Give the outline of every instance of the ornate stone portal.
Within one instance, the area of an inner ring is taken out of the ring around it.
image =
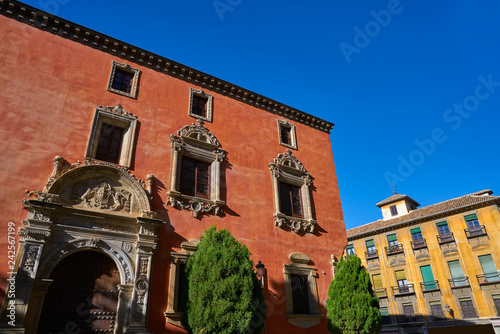
[[[16,326],[0,327],[0,333],[35,333],[43,305],[44,298],[51,281],[51,273],[61,260],[76,252],[86,250],[98,251],[107,255],[115,262],[120,274],[121,281],[118,287],[118,303],[113,333],[148,333],[146,322],[153,253],[157,246],[156,229],[162,226],[164,222],[155,218],[150,206],[150,194],[144,188],[144,183],[131,175],[127,169],[87,161],[83,164],[65,164],[61,157],[56,157],[54,170],[43,192],[34,192],[35,199],[23,201],[24,208],[29,212],[19,232],[21,239],[16,261],[16,270],[13,274],[16,293],[15,306]],[[3,315],[7,311],[4,304]]]

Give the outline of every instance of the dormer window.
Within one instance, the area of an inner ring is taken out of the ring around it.
[[[390,207],[391,214],[392,216],[396,216],[398,213],[398,211],[396,205],[394,205]]]

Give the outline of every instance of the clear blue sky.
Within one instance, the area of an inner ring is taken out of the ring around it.
[[[500,73],[500,5],[499,1],[443,0],[438,2],[421,0],[361,1],[336,0],[307,2],[302,1],[216,0],[203,1],[57,0],[26,0],[25,3],[231,82],[335,123],[331,139],[347,229],[376,220],[382,217],[375,203],[392,195],[391,182],[395,183],[398,193],[409,195],[424,206],[490,187],[500,195],[499,169]]]

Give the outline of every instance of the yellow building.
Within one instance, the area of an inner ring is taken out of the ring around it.
[[[500,252],[500,196],[493,196],[491,190],[484,190],[420,208],[420,204],[406,195],[396,194],[376,204],[381,208],[383,219],[348,230],[348,244],[345,255],[358,255],[369,272],[375,292],[380,299],[380,309],[384,320],[383,333],[500,333]]]

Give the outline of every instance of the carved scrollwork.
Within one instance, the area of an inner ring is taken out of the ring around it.
[[[286,152],[280,154],[274,159],[274,163],[279,166],[283,166],[289,168],[290,168],[306,173],[306,170],[302,164],[292,153],[290,149],[287,149]]]
[[[178,135],[182,137],[186,137],[205,143],[217,146],[217,148],[220,144],[216,137],[203,125],[203,121],[198,118],[196,124],[187,125],[182,128],[178,131]]]
[[[199,214],[206,213],[210,213],[216,215],[222,214],[222,210],[221,206],[214,202],[208,201],[202,201],[195,198],[175,197],[169,196],[168,198],[167,205],[171,206],[180,210],[183,209],[187,210],[192,211],[193,217],[197,218]]]
[[[34,195],[37,201],[39,201],[49,203],[59,203],[59,195],[55,194],[52,194],[44,192],[37,190],[38,191],[30,192],[29,195]]]
[[[116,106],[105,106],[97,105],[97,108],[103,110],[119,115],[120,115],[136,119],[138,118],[137,115],[133,115],[132,113],[128,112],[118,103]]]
[[[281,214],[274,214],[275,226],[282,228],[287,228],[297,233],[303,232],[308,233],[314,233],[316,222],[313,220],[309,221],[301,219],[285,216]]]

